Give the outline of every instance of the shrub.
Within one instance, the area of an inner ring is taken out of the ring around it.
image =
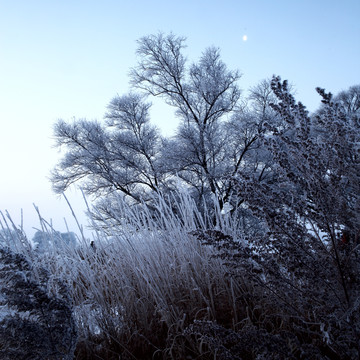
[[[359,358],[360,350],[360,323],[359,312],[360,300],[359,267],[360,249],[359,245],[360,167],[358,149],[360,137],[358,116],[354,114],[349,115],[322,90],[318,89],[323,98],[324,107],[318,117],[310,117],[302,103],[296,103],[285,83],[274,77],[271,86],[279,101],[273,108],[287,125],[282,128],[265,124],[268,128],[262,139],[273,158],[272,176],[263,179],[247,174],[236,178],[236,188],[248,209],[264,228],[241,242],[225,233],[210,231],[198,231],[197,236],[203,243],[216,247],[218,256],[223,260],[232,276],[245,278],[254,287],[251,296],[257,305],[249,317],[263,343],[271,344],[267,340],[279,338],[291,355],[285,355],[273,350],[268,345],[265,354],[260,346],[246,358],[302,358],[347,359]],[[197,324],[195,333],[212,348],[222,346],[227,336],[223,330],[215,347],[211,334],[218,328],[207,324],[201,328],[201,324]],[[252,335],[253,329],[248,332],[243,328],[235,334],[241,338]],[[243,351],[237,349],[236,356],[243,357]],[[234,356],[234,350],[225,347]]]
[[[17,254],[6,248],[0,248],[0,336],[1,340],[0,347],[0,359],[62,359],[72,359],[76,342],[76,328],[72,315],[70,302],[65,285],[59,281],[55,281],[47,271],[41,268],[33,266],[23,254]],[[56,286],[56,294],[49,292],[50,281],[52,287]]]

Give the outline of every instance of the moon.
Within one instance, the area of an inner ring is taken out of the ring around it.
[[[247,35],[243,35],[242,39],[245,43],[246,42],[248,38]]]

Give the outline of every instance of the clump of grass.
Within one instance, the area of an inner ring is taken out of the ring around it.
[[[134,207],[119,199],[116,207],[118,212],[111,217],[117,221],[116,226],[103,218],[99,226],[100,213],[94,215],[98,222],[93,224],[96,235],[92,242],[81,238],[76,248],[62,247],[54,247],[44,256],[39,255],[39,261],[45,266],[50,269],[54,276],[65,279],[71,291],[74,313],[78,326],[79,339],[76,352],[77,358],[123,359],[182,358],[193,352],[188,346],[184,330],[196,320],[216,322],[230,328],[235,329],[246,314],[238,305],[238,300],[243,290],[240,281],[227,276],[227,271],[221,260],[215,256],[212,247],[203,246],[193,233],[198,228],[208,228],[214,219],[200,214],[189,196],[182,194],[177,197],[177,211],[174,211],[174,203],[160,196],[156,199],[158,212],[152,212]],[[225,226],[226,219],[219,214],[217,221],[219,225]],[[228,226],[228,231],[235,233],[236,229]]]
[[[202,245],[194,235],[194,229],[206,229],[214,223],[214,218],[201,215],[189,196],[179,193],[176,212],[172,203],[160,196],[157,200],[158,215],[144,209],[140,210],[119,199],[117,206],[116,226],[98,215],[94,216],[101,224],[93,223],[96,236],[93,242],[86,240],[82,232],[76,248],[68,247],[56,238],[59,234],[38,212],[42,232],[48,235],[58,246],[49,246],[44,254],[33,249],[22,229],[17,229],[9,216],[3,218],[5,222],[7,245],[16,246],[15,251],[23,254],[34,263],[49,270],[49,292],[56,294],[58,290],[55,279],[61,278],[67,283],[78,331],[78,342],[75,354],[77,359],[148,359],[152,358],[167,359],[181,359],[198,352],[197,345],[185,331],[195,320],[215,322],[235,330],[246,312],[240,311],[238,300],[242,290],[240,282],[228,277],[226,268],[214,254],[213,248]],[[236,232],[236,228],[226,224],[226,218],[219,215],[216,220],[220,227],[227,227],[228,231]]]

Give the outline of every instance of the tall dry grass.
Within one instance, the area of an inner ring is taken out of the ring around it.
[[[67,282],[78,335],[75,359],[202,359],[351,359],[357,357],[358,321],[353,321],[355,327],[347,327],[348,319],[333,319],[331,306],[327,303],[321,304],[323,313],[330,316],[330,320],[315,318],[313,303],[301,291],[289,293],[291,283],[278,284],[281,279],[273,279],[271,274],[263,275],[255,265],[260,255],[251,250],[250,243],[242,244],[244,225],[239,217],[223,214],[216,206],[210,211],[199,212],[190,196],[181,191],[173,198],[157,197],[154,201],[157,213],[130,205],[119,198],[113,206],[112,221],[97,213],[90,215],[94,232],[94,240],[86,239],[81,227],[77,247],[70,247],[61,242],[61,237],[39,213],[41,229],[53,238],[55,246],[50,246],[44,254],[33,249],[22,229],[17,229],[9,216],[1,214],[0,225],[9,245],[14,251],[23,253],[35,268],[47,268],[50,274],[47,286],[55,298],[58,291],[59,278]],[[302,313],[298,311],[295,317],[292,309],[299,303],[307,309]],[[358,314],[347,312],[349,318]]]
[[[191,233],[197,229],[214,228],[214,216],[200,214],[192,200],[186,193],[176,195],[176,211],[174,211],[174,200],[160,196],[156,198],[157,214],[131,206],[119,198],[112,223],[102,217],[101,224],[93,222],[94,238],[92,242],[81,237],[77,248],[53,247],[43,256],[39,254],[36,260],[49,269],[55,278],[64,278],[70,289],[79,336],[76,354],[78,359],[181,359],[203,350],[195,349],[199,344],[189,344],[189,339],[184,334],[184,330],[196,320],[213,321],[235,330],[246,314],[238,305],[238,300],[243,291],[240,281],[227,276],[226,268],[210,247],[205,246]],[[238,230],[236,224],[232,224],[228,217],[217,211],[216,224],[235,236]],[[42,224],[44,230],[57,236],[45,220]],[[101,215],[96,213],[93,218],[100,219]]]

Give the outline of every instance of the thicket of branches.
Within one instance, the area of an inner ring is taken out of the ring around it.
[[[20,337],[24,321],[41,334],[45,323],[53,335],[42,337],[41,343],[30,342],[21,348],[28,358],[42,358],[36,346],[52,349],[47,358],[62,352],[70,358],[76,341],[75,359],[354,359],[360,357],[360,286],[358,277],[360,268],[360,86],[355,86],[335,96],[319,88],[322,104],[316,113],[310,115],[304,106],[296,101],[287,83],[276,76],[251,88],[249,98],[241,100],[238,84],[239,74],[226,68],[216,48],[206,50],[198,62],[189,66],[183,54],[184,38],[159,35],[140,38],[138,51],[139,62],[130,75],[135,92],[112,99],[103,122],[80,120],[70,123],[60,121],[54,126],[58,145],[65,147],[64,157],[54,171],[52,180],[57,191],[61,192],[74,183],[81,182],[84,190],[101,200],[89,212],[95,234],[92,242],[80,238],[75,246],[73,238],[57,232],[43,222],[43,228],[49,231],[37,234],[35,248],[20,230],[5,225],[0,233],[0,305],[0,328],[6,340],[0,340],[0,352],[4,353],[9,349],[20,354],[14,334]],[[172,138],[163,138],[150,122],[149,113],[150,105],[145,95],[159,96],[175,108],[179,121],[178,130]]]

